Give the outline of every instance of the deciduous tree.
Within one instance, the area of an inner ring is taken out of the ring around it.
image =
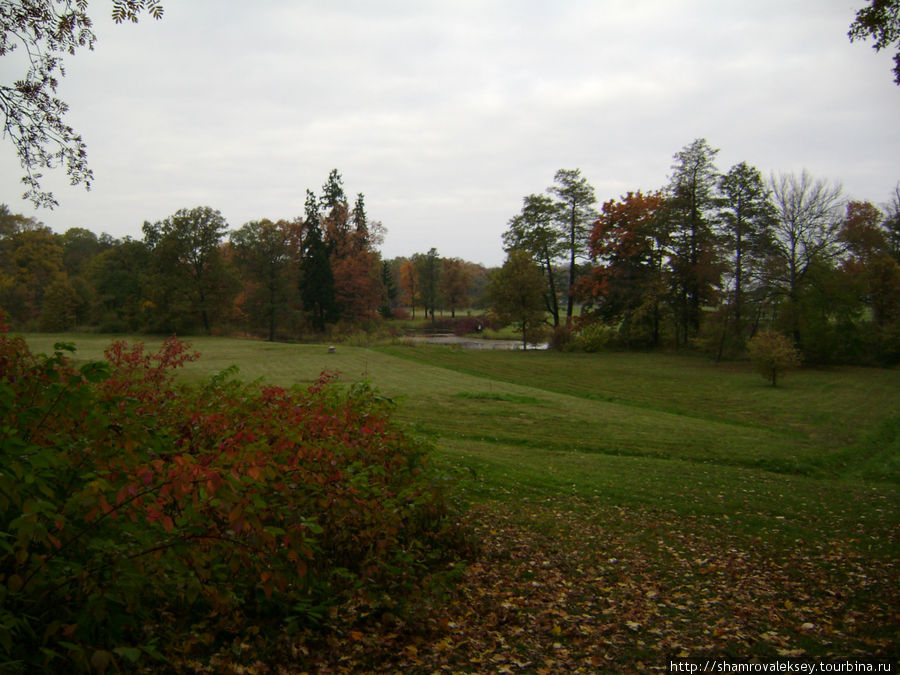
[[[144,317],[144,287],[149,285],[149,250],[145,242],[125,238],[100,253],[91,260],[85,275],[92,285],[99,305],[100,329],[105,332],[134,332],[148,327]]]
[[[895,64],[893,70],[895,83],[900,86],[900,0],[869,0],[868,5],[858,10],[855,19],[851,25],[848,34],[851,41],[873,39],[873,49],[877,52],[895,46],[897,50],[893,58]]]
[[[443,302],[443,306],[451,310],[451,317],[455,317],[456,310],[465,306],[469,301],[468,293],[470,280],[468,271],[460,258],[444,258],[441,262],[441,268],[439,284],[439,292]]]
[[[545,301],[555,327],[560,325],[560,315],[554,265],[566,251],[565,242],[557,226],[557,205],[549,196],[532,194],[524,198],[521,213],[510,219],[508,228],[503,235],[504,248],[508,252],[514,249],[522,249],[528,251],[540,265],[544,273],[547,285]]]
[[[292,224],[282,221],[275,223],[265,219],[250,222],[230,234],[230,242],[238,265],[243,272],[245,282],[251,282],[259,286],[261,293],[255,300],[256,309],[265,323],[268,341],[274,341],[278,325],[278,320],[290,311],[291,302],[296,296],[296,278],[294,274],[299,262],[299,251],[292,248]]]
[[[788,304],[790,330],[796,342],[801,343],[798,301],[801,287],[814,262],[831,263],[841,250],[839,235],[842,219],[842,191],[840,185],[833,185],[823,180],[815,180],[805,169],[800,175],[783,173],[770,178],[775,214],[772,230],[776,280]]]
[[[658,346],[660,338],[661,306],[665,287],[664,264],[667,254],[668,233],[664,198],[660,191],[646,195],[639,191],[628,193],[618,201],[610,200],[603,205],[600,216],[594,224],[590,239],[590,254],[596,264],[590,276],[583,279],[578,288],[578,295],[601,320],[619,327],[627,346],[634,341],[648,346]]]
[[[885,216],[884,225],[891,255],[900,263],[900,183],[898,183],[895,188],[890,202],[885,207]]]
[[[431,249],[425,254],[414,254],[413,258],[419,281],[419,296],[424,306],[426,315],[430,315],[433,323],[435,319],[435,314],[438,298],[438,290],[441,270],[440,263],[440,257],[435,247]]]
[[[342,319],[355,321],[373,316],[382,302],[384,290],[381,280],[380,258],[376,252],[364,248],[343,256],[332,256],[332,269],[334,277],[335,301]]]
[[[365,211],[364,196],[359,192],[352,212],[349,208],[341,174],[334,168],[323,186],[319,204],[323,237],[328,250],[333,279],[335,311],[342,317],[350,321],[373,315],[382,302],[383,290],[381,280],[380,259],[373,246],[381,235],[382,228],[380,223],[369,221]]]
[[[400,265],[399,278],[399,283],[403,301],[411,307],[413,319],[415,317],[415,306],[419,302],[421,285],[419,278],[419,273],[413,260],[406,260]]]
[[[846,214],[838,236],[848,249],[841,268],[851,277],[860,282],[865,301],[871,307],[874,324],[881,327],[900,320],[900,265],[891,254],[888,233],[882,212],[869,202],[850,201],[847,206]]]
[[[39,325],[41,330],[51,332],[61,332],[69,330],[76,326],[77,318],[77,312],[81,300],[69,278],[65,275],[60,275],[53,280],[46,289],[42,299]]]
[[[65,121],[69,106],[56,95],[60,80],[65,74],[64,57],[84,48],[92,50],[97,38],[92,29],[93,23],[87,11],[88,0],[26,0],[0,3],[0,57],[19,49],[25,53],[27,68],[24,76],[8,84],[0,84],[0,108],[4,121],[4,136],[12,141],[25,174],[22,180],[26,187],[25,197],[38,206],[53,207],[58,203],[53,194],[41,187],[42,171],[63,165],[73,185],[82,184],[89,187],[93,177],[87,161],[86,145],[81,136]],[[113,0],[112,17],[118,23],[137,20],[144,11],[156,19],[162,18],[163,8],[159,0]]]
[[[771,382],[772,387],[777,385],[778,378],[786,372],[799,366],[801,361],[799,353],[789,338],[780,333],[772,331],[762,331],[749,341],[749,355],[751,360],[757,367],[761,375]]]
[[[228,226],[220,212],[209,207],[197,207],[192,209],[182,209],[164,220],[153,224],[145,223],[143,227],[144,238],[151,252],[151,259],[157,283],[156,294],[165,322],[177,321],[177,315],[183,311],[198,315],[204,332],[211,333],[213,313],[223,306],[227,292],[226,271],[221,259],[220,245]]]
[[[16,324],[27,325],[40,319],[45,295],[52,286],[61,284],[67,277],[62,257],[63,251],[56,237],[49,228],[28,223],[24,229],[0,240],[0,303]]]
[[[541,327],[545,322],[545,313],[543,296],[544,282],[540,268],[527,251],[513,248],[508,254],[507,259],[503,266],[493,274],[488,291],[492,310],[506,323],[515,323],[522,335],[523,349],[527,349],[528,342],[535,341],[539,335]]]

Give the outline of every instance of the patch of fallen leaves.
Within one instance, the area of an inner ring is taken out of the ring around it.
[[[446,602],[415,607],[408,616],[360,616],[347,607],[328,634],[308,634],[271,640],[281,646],[263,661],[237,667],[230,652],[206,664],[182,664],[186,669],[251,673],[349,673],[372,672],[473,673],[589,673],[613,670],[631,672],[664,670],[671,656],[761,657],[869,657],[897,661],[900,632],[898,568],[893,556],[863,555],[860,548],[840,541],[798,542],[786,547],[744,536],[732,536],[722,522],[620,508],[585,510],[560,501],[511,509],[509,505],[495,504],[472,511],[467,517],[482,548]]]

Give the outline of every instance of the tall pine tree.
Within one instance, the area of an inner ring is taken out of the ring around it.
[[[547,190],[556,197],[557,215],[557,223],[563,238],[569,258],[568,298],[566,312],[566,324],[571,325],[574,305],[574,294],[576,275],[576,259],[581,258],[587,259],[588,239],[591,224],[596,220],[597,214],[593,207],[596,200],[593,186],[582,176],[579,169],[557,171],[554,178],[555,184]]]
[[[680,342],[685,342],[699,333],[703,306],[714,301],[716,287],[719,283],[721,271],[714,229],[717,210],[717,188],[719,173],[714,163],[718,150],[710,147],[705,139],[697,139],[676,154],[669,186],[669,210],[673,245],[672,272],[672,298],[677,312]]]
[[[334,296],[334,280],[329,253],[329,247],[324,240],[321,227],[318,206],[315,195],[307,189],[305,212],[305,234],[303,242],[303,253],[301,267],[300,294],[304,309],[310,313],[314,329],[319,332],[323,332],[326,323],[336,320],[336,310]]]
[[[774,217],[774,213],[763,178],[758,170],[741,161],[720,178],[720,188],[722,197],[720,228],[724,250],[728,265],[726,274],[729,282],[729,314],[733,328],[731,332],[737,336],[740,343],[744,341],[747,298],[756,290],[760,288],[766,259],[771,253],[771,237],[770,228]]]

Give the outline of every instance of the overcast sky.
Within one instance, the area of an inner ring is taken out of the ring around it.
[[[72,226],[140,239],[142,222],[160,220],[183,208],[208,205],[221,211],[233,230],[252,220],[300,217],[307,187],[319,194],[331,168],[340,170],[351,203],[357,191],[365,194],[368,215],[388,229],[382,249],[385,258],[437,249],[440,254],[496,266],[503,262],[501,235],[527,194],[545,191],[559,168],[579,168],[596,189],[598,204],[631,190],[663,188],[671,174],[672,155],[701,136],[720,151],[716,162],[722,172],[744,160],[766,174],[808,169],[814,176],[842,183],[849,198],[886,203],[900,179],[900,88],[892,82],[891,53],[876,54],[867,43],[849,44],[847,30],[862,0],[276,0],[164,0],[165,18],[117,26],[109,20],[107,3],[92,3],[98,38],[96,50],[69,57],[59,95],[71,105],[69,121],[84,137],[95,179],[91,192],[69,186],[61,170],[44,181],[61,203],[54,211],[35,211],[21,198],[20,169],[10,141],[0,144],[0,201],[62,232]],[[21,76],[9,56],[0,61],[0,77],[4,83]]]

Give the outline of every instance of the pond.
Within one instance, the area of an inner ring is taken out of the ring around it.
[[[465,349],[502,350],[522,350],[522,341],[476,338],[459,336],[449,333],[437,333],[426,335],[410,335],[407,339],[417,342],[433,344],[455,345]],[[545,350],[549,348],[548,343],[529,343],[528,350]]]

